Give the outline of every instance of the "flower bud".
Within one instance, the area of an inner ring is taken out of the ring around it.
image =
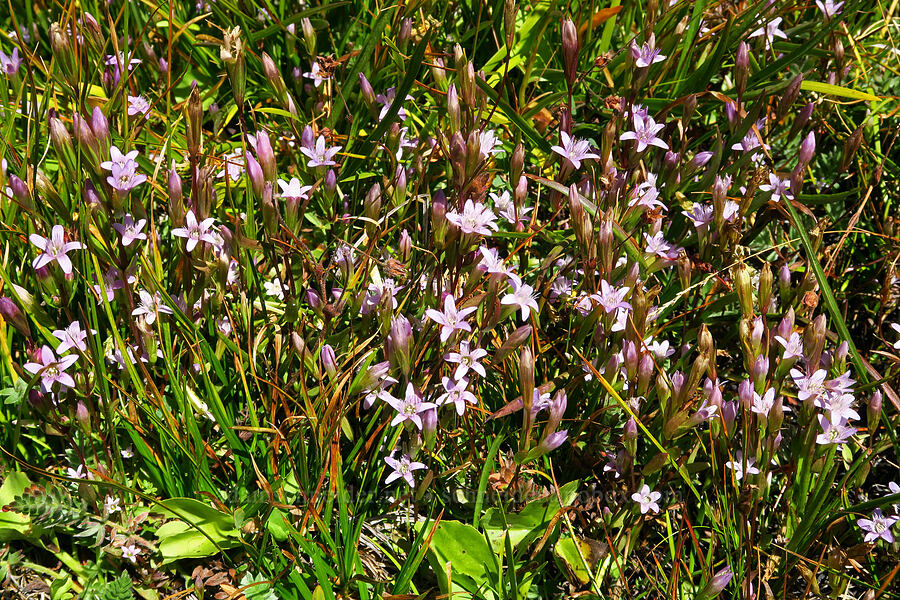
[[[65,164],[67,169],[71,172],[74,168],[74,157],[71,137],[66,128],[58,117],[52,116],[49,120],[49,127],[50,137],[60,162]]]
[[[510,182],[518,182],[524,171],[524,160],[525,156],[523,143],[519,142],[515,147],[510,157]]]
[[[410,361],[413,332],[410,322],[401,314],[394,318],[391,322],[390,332],[387,339],[387,356],[392,365],[400,369],[404,376],[408,378],[411,366]]]
[[[376,104],[376,95],[369,81],[363,72],[360,72],[359,75],[361,95],[366,105],[370,110],[370,111],[374,109]]]
[[[756,361],[755,361],[751,370],[751,374],[756,390],[761,393],[764,388],[769,369],[769,361],[767,357],[763,355],[757,357]]]
[[[431,408],[420,413],[422,421],[422,433],[425,445],[430,451],[434,448],[438,423],[438,416],[436,408]]]
[[[265,77],[280,98],[283,98],[286,92],[286,88],[279,69],[269,54],[264,51],[261,56],[262,64]]]
[[[682,291],[686,291],[690,287],[692,274],[692,263],[686,252],[682,248],[679,253],[677,264],[679,279]]]
[[[882,394],[880,390],[876,390],[870,398],[867,407],[867,425],[870,435],[874,436],[878,428],[882,410]]]
[[[28,322],[25,316],[13,300],[4,296],[0,298],[0,316],[5,321],[11,325],[20,333],[27,338],[31,340],[31,334]]]
[[[529,419],[533,404],[533,396],[535,391],[534,378],[534,373],[535,365],[532,351],[530,345],[523,345],[520,350],[519,359],[519,373],[520,391],[521,391],[526,419]]]
[[[268,133],[265,131],[258,131],[256,137],[256,152],[259,163],[262,168],[265,179],[270,182],[274,182],[277,174],[277,170],[276,161]]]
[[[556,430],[560,423],[567,407],[567,395],[564,389],[559,389],[550,401],[548,422],[546,427],[546,431],[548,435]]]
[[[75,63],[75,59],[68,34],[57,22],[51,24],[49,33],[51,50],[56,64],[60,66],[67,81],[72,84],[72,79],[77,75],[74,69]]]
[[[398,247],[400,259],[405,265],[410,261],[413,244],[412,239],[406,228],[401,231]]]
[[[648,353],[642,353],[638,368],[638,394],[644,396],[646,395],[649,388],[649,385],[655,369],[655,367],[652,356]]]
[[[186,103],[184,109],[186,128],[186,138],[188,151],[191,156],[197,156],[200,152],[201,144],[202,112],[202,104],[198,88],[194,85]]]
[[[793,139],[808,123],[814,111],[814,102],[809,102],[799,111],[794,119],[788,135],[788,139]]]
[[[564,68],[564,72],[567,84],[570,90],[576,81],[577,75],[579,46],[577,30],[574,23],[571,19],[565,18],[562,24],[562,45]]]
[[[504,23],[505,40],[507,49],[511,51],[515,37],[516,28],[515,23],[517,11],[517,6],[515,0],[505,0],[504,5],[503,17]]]
[[[772,298],[773,288],[773,274],[770,266],[767,261],[760,272],[758,290],[758,303],[761,315],[766,315],[769,311],[769,306]]]
[[[393,201],[395,206],[401,206],[406,202],[407,194],[407,179],[406,170],[403,165],[398,164],[395,174]]]
[[[852,132],[843,145],[841,161],[838,169],[838,173],[842,173],[848,169],[856,154],[863,140],[863,123],[857,129]]]
[[[450,129],[450,134],[455,134],[461,130],[461,115],[456,83],[451,83],[448,89],[447,96],[447,106]]]
[[[446,68],[443,59],[437,56],[433,61],[431,69],[432,77],[434,80],[436,89],[443,90],[447,89],[447,83]]]
[[[750,411],[754,398],[753,394],[754,392],[753,385],[750,379],[745,379],[738,385],[738,399],[743,410]]]
[[[783,120],[790,110],[799,95],[801,83],[803,79],[802,74],[797,74],[791,81],[786,88],[777,109],[777,117],[779,121]]]
[[[304,17],[300,21],[304,39],[304,43],[308,54],[311,57],[316,56],[317,36],[314,28],[312,25],[311,21],[308,17]]]
[[[251,190],[256,198],[261,198],[263,191],[265,180],[262,168],[251,152],[245,152],[245,163],[246,171],[250,184]]]
[[[741,308],[743,315],[749,317],[753,315],[753,296],[751,276],[747,267],[743,262],[738,262],[732,270],[732,275]]]
[[[779,268],[778,281],[779,293],[782,303],[786,303],[790,296],[791,290],[791,278],[790,269],[786,263]]]
[[[446,201],[444,191],[438,190],[434,195],[432,200],[431,221],[432,232],[435,244],[439,248],[443,248],[448,227],[448,223],[446,219]]]
[[[816,145],[814,132],[811,131],[804,139],[800,146],[799,155],[799,164],[804,167],[809,164],[813,157]]]
[[[683,105],[682,120],[682,126],[686,130],[698,104],[698,103],[696,94],[691,94],[687,96]]]
[[[278,228],[278,212],[274,202],[274,187],[272,183],[267,181],[264,185],[261,200],[261,209],[263,220],[264,228],[270,235],[274,235]]]
[[[95,106],[92,111],[91,118],[90,128],[97,143],[101,155],[105,156],[109,152],[110,138],[110,133],[107,119],[100,106]]]
[[[746,42],[741,41],[738,46],[735,62],[735,79],[738,98],[742,98],[746,88],[749,72],[749,46]]]
[[[397,44],[400,51],[405,54],[408,46],[408,43],[412,35],[412,29],[413,21],[409,18],[404,18],[401,22],[400,29],[398,33],[398,37]]]
[[[320,359],[325,370],[328,374],[330,378],[334,379],[337,374],[337,367],[335,351],[328,343],[322,346],[320,353]]]
[[[718,596],[729,584],[733,577],[733,572],[730,566],[726,567],[715,573],[710,580],[697,596],[698,600],[710,600]]]
[[[28,187],[21,178],[14,174],[9,174],[8,179],[8,184],[12,192],[12,196],[22,205],[31,208],[31,202]]]

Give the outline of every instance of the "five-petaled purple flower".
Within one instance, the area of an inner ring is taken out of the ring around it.
[[[391,422],[392,427],[408,421],[414,424],[417,428],[421,430],[423,425],[420,413],[437,406],[433,403],[429,402],[424,402],[416,391],[412,383],[408,383],[407,386],[404,399],[401,400],[390,395],[385,395],[381,397],[398,412]]]
[[[656,135],[666,126],[663,123],[657,124],[652,117],[648,115],[644,117],[635,114],[633,119],[634,125],[634,130],[627,131],[620,136],[620,140],[636,140],[636,152],[640,153],[652,145],[664,149],[669,149],[668,144]]]
[[[342,149],[342,146],[337,146],[326,148],[326,140],[322,135],[316,139],[315,146],[311,147],[301,146],[300,151],[309,158],[307,165],[311,168],[323,166],[332,166],[337,164],[333,159],[336,154]]]
[[[446,361],[457,364],[454,374],[454,378],[459,380],[466,376],[470,370],[474,371],[483,377],[486,377],[486,370],[478,361],[488,355],[487,351],[481,348],[471,349],[470,342],[464,340],[459,343],[459,352],[449,352],[444,357]]]
[[[88,334],[88,330],[82,330],[80,322],[76,320],[71,323],[67,328],[53,331],[52,335],[61,341],[57,348],[57,352],[62,353],[75,349],[85,352],[87,350],[86,339]],[[96,330],[89,330],[92,335],[97,333]]]
[[[433,309],[427,309],[424,314],[432,320],[441,325],[441,329],[440,338],[442,343],[447,341],[453,333],[455,331],[459,330],[472,332],[471,326],[465,320],[468,315],[476,311],[478,307],[470,307],[457,311],[455,299],[451,294],[447,294],[444,300],[444,312]]]
[[[143,316],[145,321],[148,325],[152,325],[155,321],[159,313],[173,314],[173,310],[162,302],[160,293],[156,291],[153,296],[145,290],[139,290],[140,303],[132,312],[132,316]]]
[[[192,252],[200,241],[204,241],[210,243],[215,243],[216,239],[211,228],[214,218],[208,218],[198,222],[192,210],[189,210],[186,215],[186,227],[176,228],[171,231],[173,236],[187,238],[186,248],[187,252]]]
[[[114,223],[113,228],[122,236],[122,244],[126,247],[130,245],[136,240],[147,240],[147,235],[141,231],[147,223],[146,219],[141,219],[135,222],[131,214],[124,215],[122,223]]]
[[[631,309],[631,304],[623,300],[631,288],[624,286],[616,289],[605,280],[601,280],[601,289],[599,293],[593,296],[603,308],[606,314],[612,313],[620,308]]]
[[[477,404],[477,397],[471,392],[467,390],[468,380],[464,378],[459,380],[454,380],[447,377],[442,377],[442,384],[444,388],[444,392],[437,400],[435,404],[439,406],[453,403],[459,416],[463,415],[466,403]]]
[[[864,541],[869,542],[875,541],[880,538],[889,543],[893,543],[894,539],[891,528],[900,518],[896,516],[888,517],[884,516],[880,508],[876,508],[873,512],[871,519],[858,519],[857,522],[861,529],[867,532]]]
[[[66,242],[63,225],[56,225],[52,228],[50,238],[45,238],[37,234],[31,234],[28,240],[43,251],[34,260],[32,264],[34,269],[40,269],[55,260],[63,271],[67,276],[72,273],[72,262],[66,253],[85,248],[82,243],[75,241]]]
[[[57,382],[61,388],[73,388],[75,384],[74,378],[64,371],[78,361],[78,355],[72,354],[57,358],[49,346],[44,345],[40,351],[39,362],[29,362],[24,365],[24,369],[33,375],[40,374],[43,393],[50,393]]]
[[[473,202],[470,198],[465,202],[462,213],[454,211],[446,213],[447,220],[457,226],[463,234],[475,234],[487,236],[491,236],[491,228],[495,231],[499,229],[496,223],[496,215],[481,202]]]
[[[551,149],[572,164],[575,170],[580,169],[581,162],[588,159],[601,159],[599,155],[593,153],[589,141],[571,137],[564,131],[560,133],[562,145],[554,145]]]
[[[660,54],[660,50],[654,47],[652,39],[650,43],[645,43],[639,47],[633,41],[631,45],[631,53],[637,67],[644,68],[651,66],[651,65],[665,60],[666,56]]]
[[[411,461],[410,456],[407,453],[398,460],[390,456],[385,457],[385,463],[394,470],[385,480],[385,484],[389,484],[398,479],[403,479],[410,487],[414,487],[415,483],[412,475],[412,471],[428,468],[423,463]]]
[[[513,288],[513,292],[505,295],[501,300],[501,304],[514,306],[521,310],[521,315],[522,321],[527,321],[532,308],[539,313],[539,307],[535,299],[533,286],[522,283],[518,277],[511,275],[510,280],[510,284]]]

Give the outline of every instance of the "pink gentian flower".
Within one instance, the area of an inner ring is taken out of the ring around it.
[[[85,245],[76,241],[66,242],[63,225],[56,225],[52,228],[50,238],[45,238],[37,234],[30,234],[29,241],[43,251],[34,260],[32,264],[34,269],[39,269],[54,261],[58,263],[62,271],[69,276],[72,272],[72,262],[66,253],[76,250],[83,249]]]
[[[73,354],[57,358],[49,346],[44,345],[40,352],[39,362],[29,362],[24,365],[24,369],[33,375],[40,375],[42,391],[49,394],[57,383],[61,389],[72,388],[76,385],[71,375],[65,371],[78,360],[78,356]]]

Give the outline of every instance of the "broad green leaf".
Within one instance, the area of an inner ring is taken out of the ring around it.
[[[427,555],[428,560],[437,578],[443,593],[447,594],[449,585],[446,574],[447,562],[451,565],[451,577],[454,595],[467,592],[475,597],[497,598],[495,592],[490,588],[499,576],[493,566],[496,560],[490,547],[484,537],[473,526],[455,521],[441,521],[435,529]]]
[[[237,546],[239,542],[239,532],[235,528],[232,516],[209,506],[197,500],[186,498],[176,498],[165,502],[164,506],[170,514],[180,520],[173,520],[166,523],[157,530],[160,551],[163,557],[163,564],[186,558],[195,558],[215,555],[223,549]]]
[[[538,538],[542,535],[562,506],[569,506],[576,497],[579,481],[575,480],[561,487],[559,491],[559,496],[563,502],[561,506],[555,493],[543,499],[529,503],[520,513],[509,513],[505,515],[497,508],[492,508],[487,511],[481,522],[494,548],[498,553],[502,550],[504,533],[509,533],[513,546],[518,546],[523,542],[527,544]]]
[[[15,539],[22,539],[33,535],[31,519],[27,515],[10,511],[0,511],[0,541],[6,542]],[[29,479],[24,473],[12,471],[5,476],[3,483],[0,487],[0,509],[13,502],[17,496],[21,495],[30,483]]]

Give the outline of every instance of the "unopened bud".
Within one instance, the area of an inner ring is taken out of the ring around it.
[[[245,155],[245,164],[246,170],[251,186],[251,190],[256,198],[261,198],[263,191],[265,180],[262,168],[251,152],[247,152]]]
[[[753,315],[753,296],[751,276],[749,270],[743,262],[738,262],[732,270],[733,281],[735,282],[735,287],[743,315],[748,317]]]
[[[265,179],[269,182],[274,182],[276,177],[277,171],[276,161],[268,133],[265,131],[258,131],[256,137],[256,152],[259,163],[262,168]]]
[[[816,144],[814,132],[811,131],[804,139],[800,146],[799,157],[799,163],[805,166],[809,164],[813,157],[816,148]]]
[[[371,84],[362,71],[359,75],[361,95],[365,103],[370,110],[374,109],[376,102],[376,95]]]
[[[803,79],[802,74],[797,74],[788,85],[782,97],[777,110],[777,116],[779,121],[783,120],[790,110],[799,95],[801,83]]]
[[[577,30],[574,23],[571,19],[565,18],[562,24],[562,46],[565,78],[570,89],[575,83],[577,76],[579,46]]]
[[[738,46],[735,62],[735,76],[736,88],[738,93],[738,97],[741,98],[745,92],[749,74],[749,46],[746,42],[741,41]]]
[[[200,95],[197,87],[193,86],[192,90],[185,105],[184,109],[186,128],[186,138],[189,155],[195,156],[199,154],[201,145],[202,107]]]
[[[532,325],[525,325],[513,331],[496,352],[493,359],[493,363],[500,363],[512,352],[517,349],[528,340],[532,332]]]
[[[838,169],[838,173],[842,173],[849,168],[863,140],[863,126],[861,123],[850,135],[844,143],[844,147],[841,153],[841,163]]]
[[[25,316],[13,300],[4,296],[0,298],[0,317],[15,328],[17,331],[27,338],[31,340],[31,334],[28,322]]]

